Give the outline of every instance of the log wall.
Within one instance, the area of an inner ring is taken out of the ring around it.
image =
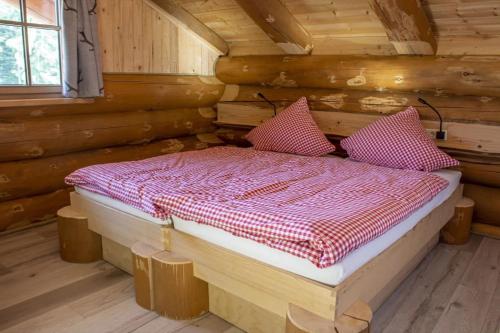
[[[150,1],[144,0],[99,0],[97,7],[99,35],[104,72],[137,73],[183,73],[190,74],[213,75],[213,65],[220,52],[186,27]]]
[[[0,108],[0,232],[23,227],[55,217],[56,210],[69,203],[68,188],[64,183],[64,177],[76,169],[93,164],[133,160],[182,151],[207,148],[222,143],[213,133],[216,114],[214,106],[223,93],[223,85],[212,77],[177,75],[105,74],[105,96],[91,103],[75,104],[11,107]]]
[[[437,108],[443,116],[447,139],[436,141],[439,147],[461,161],[462,181],[466,183],[466,192],[476,201],[481,200],[482,204],[476,206],[476,217],[484,223],[499,224],[500,218],[496,213],[494,201],[484,202],[485,193],[498,196],[500,185],[500,58],[495,56],[434,57],[430,56],[401,56],[397,57],[351,56],[244,56],[220,58],[216,65],[216,77],[226,84],[225,91],[218,105],[218,137],[230,144],[244,145],[244,135],[250,128],[273,116],[272,107],[258,98],[257,93],[261,92],[281,110],[303,96],[307,97],[313,116],[320,127],[334,143],[381,117],[399,112],[412,105],[418,108],[424,127],[434,130],[438,128],[437,116],[428,108],[419,104],[417,98],[422,97]],[[477,187],[488,187],[479,191]]]

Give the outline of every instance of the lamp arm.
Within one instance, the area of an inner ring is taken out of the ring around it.
[[[257,93],[258,97],[259,97],[265,101],[269,104],[273,106],[274,114],[275,117],[277,114],[277,112],[276,105],[273,103],[262,94],[262,93],[259,92]]]
[[[442,132],[442,126],[443,122],[442,117],[438,111],[431,105],[425,100],[419,97],[418,100],[421,104],[427,105],[429,107],[438,115],[440,123],[439,127],[439,131]]]

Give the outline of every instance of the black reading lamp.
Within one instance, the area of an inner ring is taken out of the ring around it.
[[[258,92],[257,95],[259,97],[265,101],[269,104],[273,106],[274,114],[275,117],[277,113],[276,109],[276,105],[266,98],[262,93]]]
[[[425,100],[419,97],[418,100],[420,103],[429,107],[438,115],[440,123],[439,127],[439,131],[436,134],[436,139],[444,140],[445,138],[445,133],[442,128],[442,125],[443,121],[441,116],[439,112],[431,105]]]

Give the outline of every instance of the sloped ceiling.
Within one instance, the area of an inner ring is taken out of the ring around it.
[[[398,54],[389,41],[383,26],[367,0],[281,0],[288,9],[312,36],[314,44],[313,54],[366,54],[383,55]],[[438,54],[500,54],[500,0],[423,0],[422,4],[431,22],[433,32],[438,40]],[[177,0],[176,2],[217,33],[230,45],[230,55],[265,54],[282,54],[283,52],[250,18],[234,0]]]

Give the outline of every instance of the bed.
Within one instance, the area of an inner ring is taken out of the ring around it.
[[[295,327],[307,327],[308,318],[315,318],[314,322],[325,320],[325,327],[331,326],[361,300],[375,310],[438,241],[439,231],[453,215],[455,204],[461,197],[460,172],[444,169],[431,175],[376,169],[370,178],[373,183],[390,181],[395,188],[403,187],[406,182],[398,183],[398,177],[415,178],[411,186],[426,181],[421,193],[433,192],[426,201],[415,204],[412,210],[395,216],[402,217],[386,228],[376,232],[364,241],[320,267],[326,261],[320,258],[315,262],[306,256],[300,257],[284,250],[275,244],[268,244],[259,237],[242,237],[230,226],[225,229],[214,223],[201,223],[196,211],[181,209],[187,202],[179,199],[179,194],[156,188],[152,193],[175,194],[175,200],[166,200],[171,206],[163,206],[161,212],[148,210],[141,206],[145,201],[124,202],[124,198],[87,186],[88,179],[81,183],[74,181],[77,190],[72,196],[72,205],[75,210],[88,217],[88,228],[104,237],[109,254],[115,243],[126,252],[139,242],[159,250],[178,254],[192,261],[194,276],[208,284],[209,310],[247,331],[284,331],[286,320],[293,320]],[[324,157],[317,166],[311,159],[292,162],[319,168],[332,165],[347,165],[345,170],[365,168],[363,172],[374,168],[333,157]],[[240,159],[252,150],[225,147],[212,149],[207,155],[215,155],[222,149],[225,154],[236,155]],[[389,191],[397,200],[391,197],[389,206],[385,197],[371,196],[374,206],[382,202],[387,208],[406,199],[398,193]],[[340,183],[361,178],[358,173],[344,178]],[[202,185],[192,197],[203,200],[199,193],[205,193]],[[119,261],[119,255],[108,254],[107,261]],[[117,187],[121,191],[132,185],[125,181]],[[298,185],[309,190],[305,181],[301,179]],[[319,191],[316,200],[324,197],[326,192]],[[381,188],[363,190],[376,194]],[[226,201],[222,201],[221,211],[228,208]],[[286,168],[290,166],[289,157],[284,157]],[[260,197],[251,205],[262,204]],[[249,161],[255,161],[257,156],[249,155]],[[347,191],[345,197],[359,192]],[[140,200],[148,195],[141,191]],[[219,172],[220,177],[227,180],[224,173]],[[155,206],[162,201],[155,197]],[[221,187],[222,194],[230,190]],[[296,181],[297,174],[289,174]],[[314,179],[315,175],[308,175],[307,179]],[[441,186],[433,186],[437,182],[442,182]],[[264,165],[263,170],[269,169],[269,165]],[[175,165],[184,165],[177,160]],[[195,185],[186,183],[186,188]],[[249,210],[257,207],[248,205]],[[364,209],[370,213],[374,209]]]

